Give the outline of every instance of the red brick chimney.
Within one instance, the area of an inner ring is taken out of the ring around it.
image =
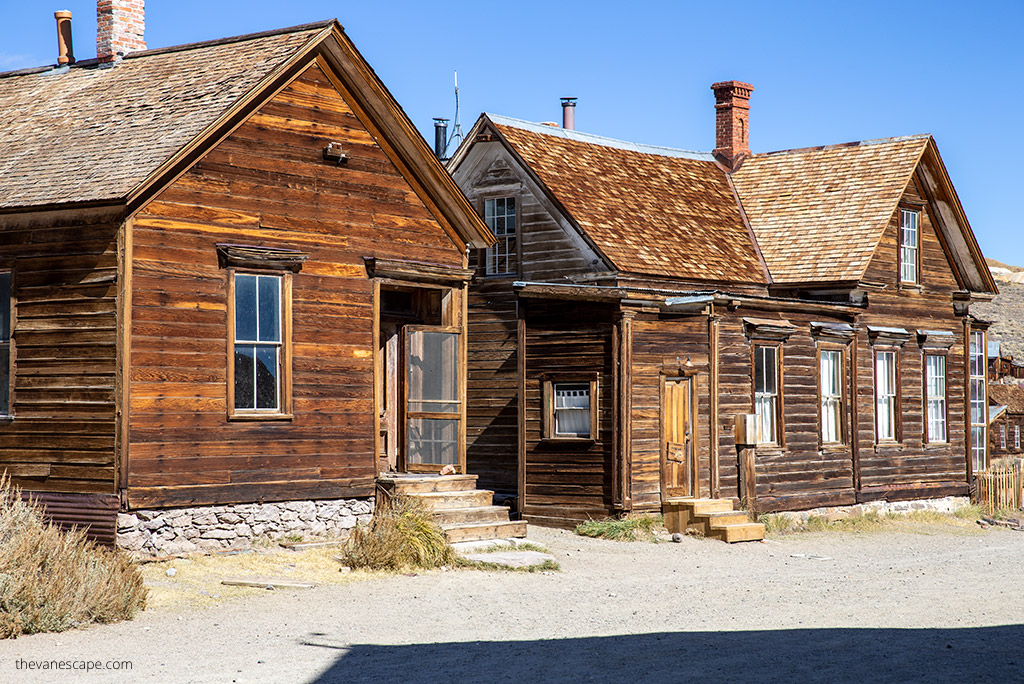
[[[711,86],[716,98],[716,146],[713,152],[730,166],[735,167],[742,158],[750,154],[749,141],[749,98],[754,88],[750,84],[737,81],[717,82]]]
[[[97,57],[104,62],[119,60],[127,53],[146,49],[144,38],[144,0],[97,0]]]

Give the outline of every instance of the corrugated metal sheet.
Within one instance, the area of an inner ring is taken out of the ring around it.
[[[113,546],[116,538],[116,524],[119,502],[117,495],[83,494],[48,492],[22,492],[22,496],[26,499],[30,497],[42,507],[46,518],[62,529],[77,527],[85,530],[88,537],[100,543]]]

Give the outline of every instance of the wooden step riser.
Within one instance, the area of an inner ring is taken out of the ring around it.
[[[744,512],[740,511],[728,515],[710,516],[696,516],[689,522],[688,527],[708,536],[711,532],[713,528],[734,524],[745,524],[750,522],[748,515]]]
[[[394,494],[410,495],[420,493],[425,493],[476,490],[477,475],[461,475],[459,476],[447,476],[439,478],[431,478],[423,480],[416,480],[404,481],[400,479],[392,481],[382,481],[382,485],[390,492]]]
[[[499,522],[505,522],[509,520],[507,507],[492,506],[484,508],[465,508],[436,510],[432,512],[432,519],[440,525],[476,523],[485,524]]]
[[[526,536],[527,524],[523,521],[507,522],[452,528],[443,528],[450,543],[469,541],[480,541],[492,539],[510,538],[522,538]]]
[[[764,539],[765,533],[764,526],[758,523],[741,524],[727,525],[713,528],[705,537],[722,540],[729,543],[733,543],[747,541],[759,541]]]
[[[421,500],[428,509],[435,511],[469,508],[485,507],[492,505],[493,492],[486,490],[477,490],[462,492],[446,492],[423,494],[411,494],[411,496]]]

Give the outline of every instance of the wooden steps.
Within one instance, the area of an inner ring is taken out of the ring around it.
[[[404,495],[420,499],[432,512],[433,518],[444,531],[450,542],[479,541],[494,539],[526,537],[527,523],[523,521],[510,521],[508,508],[492,505],[493,491],[476,489],[477,475],[421,475],[383,474],[378,479],[378,485],[391,495]]]
[[[765,529],[763,524],[751,521],[746,511],[736,510],[731,500],[723,499],[671,498],[663,501],[663,513],[666,526],[671,533],[682,533],[693,532],[731,543],[745,541],[755,541],[764,539]]]

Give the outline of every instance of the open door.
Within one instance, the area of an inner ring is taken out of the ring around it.
[[[462,425],[464,409],[460,389],[460,329],[453,327],[417,325],[408,325],[403,328],[405,361],[404,368],[405,405],[403,425],[404,430],[403,469],[408,472],[427,472],[436,473],[446,466],[453,466],[458,474],[465,471],[462,455],[464,451]]]
[[[698,497],[696,465],[694,454],[694,442],[692,429],[694,412],[691,378],[666,378],[663,385],[662,398],[662,484],[663,498],[678,497]]]

